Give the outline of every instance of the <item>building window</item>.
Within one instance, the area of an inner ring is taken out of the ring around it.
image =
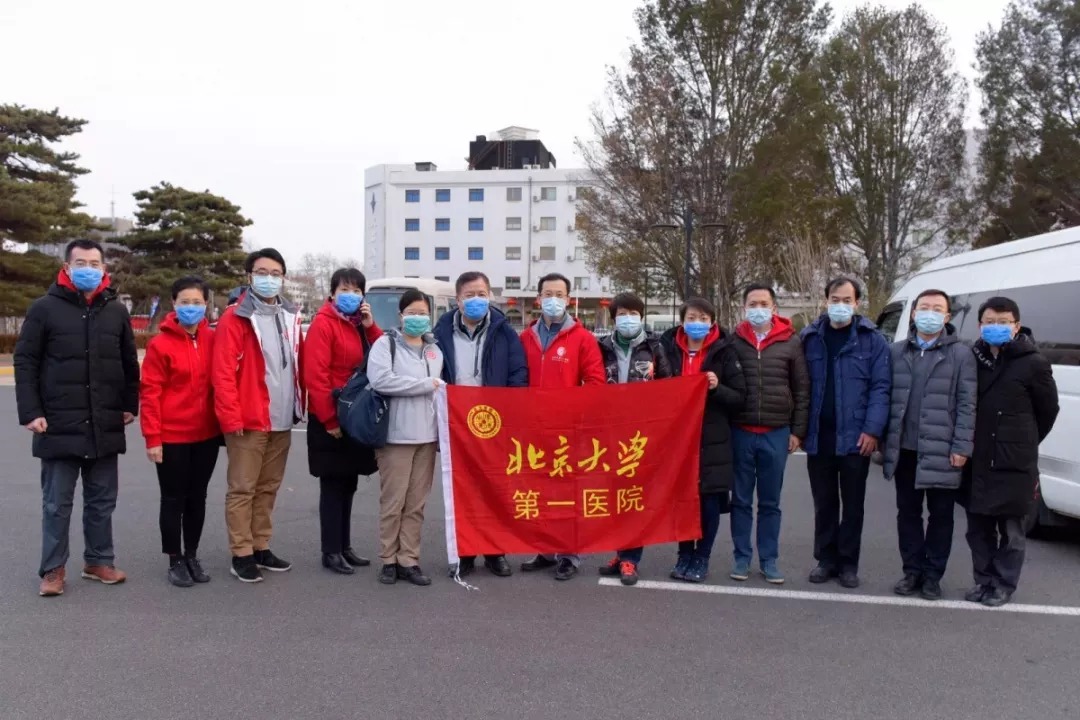
[[[506,217],[506,225],[505,229],[508,231],[520,231],[522,227],[522,219],[519,217]]]
[[[450,260],[450,247],[435,247],[435,260]]]
[[[436,202],[450,202],[451,197],[451,193],[450,189],[437,189],[435,192],[436,198]]]
[[[479,261],[484,259],[484,252],[482,247],[468,247],[468,259],[472,261]]]
[[[538,261],[555,261],[555,246],[542,246],[538,248]]]
[[[589,277],[575,277],[573,281],[575,291],[589,291]]]
[[[540,222],[539,231],[555,231],[556,227],[556,217],[541,217]]]
[[[585,248],[582,246],[577,246],[574,248],[573,261],[581,261],[585,260]]]
[[[554,187],[542,187],[540,196],[542,201],[552,201],[556,200],[557,196],[557,189]]]
[[[418,232],[420,229],[420,220],[417,218],[406,218],[405,221],[405,232]]]
[[[439,281],[448,282],[449,282],[449,276],[435,276],[435,280]]]
[[[469,231],[483,231],[484,227],[484,222],[483,218],[469,218],[468,223],[468,227]]]
[[[484,189],[480,188],[469,189],[469,202],[483,202],[484,198]]]
[[[520,246],[508,246],[505,250],[505,260],[521,260],[522,254],[521,256],[522,250]]]
[[[506,191],[506,200],[509,202],[520,202],[522,199],[522,187],[508,187]]]
[[[504,285],[505,289],[521,290],[521,278],[518,276],[506,276]]]
[[[419,247],[404,247],[404,256],[405,260],[420,260],[420,251]]]
[[[442,232],[450,230],[450,218],[436,218],[435,223],[435,230]]]
[[[406,203],[418,203],[420,200],[420,191],[416,189],[405,190],[405,199]]]

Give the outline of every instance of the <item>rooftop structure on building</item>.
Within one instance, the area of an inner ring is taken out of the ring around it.
[[[547,169],[557,167],[556,159],[539,138],[539,131],[517,126],[512,126],[491,133],[492,139],[480,134],[469,144],[469,155],[466,159],[468,170],[517,169]]]

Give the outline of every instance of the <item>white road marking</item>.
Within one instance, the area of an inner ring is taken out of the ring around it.
[[[633,589],[660,590],[792,600],[804,600],[828,602],[957,610],[971,610],[978,611],[1080,617],[1080,607],[1024,604],[1011,603],[999,608],[988,608],[980,604],[957,600],[926,601],[922,599],[905,597],[773,589],[641,580]],[[604,577],[598,581],[601,586],[623,587],[618,579]]]

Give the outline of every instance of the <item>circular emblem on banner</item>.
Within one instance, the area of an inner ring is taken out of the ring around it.
[[[473,435],[481,439],[489,439],[495,437],[501,429],[502,423],[500,415],[493,407],[486,405],[477,405],[470,410],[467,417],[467,424]]]

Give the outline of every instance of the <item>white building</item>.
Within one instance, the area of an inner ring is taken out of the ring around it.
[[[548,272],[558,272],[569,278],[581,311],[592,317],[601,300],[612,296],[611,287],[587,266],[581,238],[575,228],[578,190],[588,184],[588,171],[527,166],[520,169],[438,171],[430,162],[411,165],[379,165],[365,170],[365,237],[364,270],[368,278],[395,277],[426,277],[451,281],[467,270],[480,270],[489,276],[495,292],[516,300],[512,306],[531,309],[537,294],[536,281]]]

